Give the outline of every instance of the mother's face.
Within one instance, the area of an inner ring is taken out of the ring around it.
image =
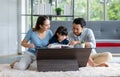
[[[50,21],[51,20],[47,19],[45,20],[43,25],[40,25],[40,28],[45,31],[49,29],[50,29]]]
[[[79,36],[82,32],[83,29],[80,24],[73,24],[73,29],[72,27],[73,33],[77,36]]]

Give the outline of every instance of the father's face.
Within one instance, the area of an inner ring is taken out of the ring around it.
[[[77,36],[79,36],[82,32],[83,29],[80,24],[73,24],[73,29],[72,29],[74,34]]]

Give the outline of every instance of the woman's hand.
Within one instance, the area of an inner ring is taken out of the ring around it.
[[[35,48],[34,44],[28,44],[28,48]]]

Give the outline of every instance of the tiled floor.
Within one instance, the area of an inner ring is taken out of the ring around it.
[[[15,61],[15,60],[19,60],[22,56],[23,55],[11,55],[13,56],[8,56],[0,57],[0,64],[7,64],[5,63],[9,64]],[[117,55],[115,58],[114,56],[110,62],[119,63],[120,63],[120,56],[118,57]]]

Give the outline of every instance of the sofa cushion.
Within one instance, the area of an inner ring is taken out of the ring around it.
[[[96,39],[96,47],[120,47],[120,40],[118,39]]]

